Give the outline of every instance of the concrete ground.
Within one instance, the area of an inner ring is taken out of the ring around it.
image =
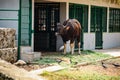
[[[120,47],[118,47],[116,48],[104,49],[99,50],[95,50],[93,51],[100,52],[106,54],[108,54],[115,57],[120,56]]]
[[[116,47],[118,48],[105,49],[98,50],[94,50],[94,51],[103,53],[104,54],[108,54],[112,56],[116,57],[120,56],[120,47]],[[37,75],[43,73],[45,71],[51,72],[63,69],[66,67],[62,67],[58,65],[59,66],[52,66],[45,68],[37,70],[31,71],[29,72]]]
[[[37,75],[43,72],[44,71],[51,71],[49,72],[54,71],[64,69],[63,67],[59,66],[53,66],[42,69],[29,72],[26,71],[22,69],[20,69],[13,65],[2,60],[0,60],[0,73],[3,73],[7,75],[7,76],[11,76],[11,77],[16,79],[17,80],[18,80],[19,77],[19,80],[45,80],[45,79]],[[100,52],[106,54],[108,54],[112,56],[116,57],[120,56],[120,47],[116,47],[118,48],[104,49],[99,50],[95,50],[93,51]],[[31,75],[33,76],[28,76]]]

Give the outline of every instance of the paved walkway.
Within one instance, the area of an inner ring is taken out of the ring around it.
[[[52,66],[41,69],[32,71],[30,71],[30,73],[38,75],[41,74],[45,71],[51,72],[58,71],[66,68],[58,65],[56,66]]]
[[[105,54],[108,54],[115,57],[120,56],[120,47],[116,47],[118,48],[105,49],[99,50],[94,50],[97,52],[101,52]]]

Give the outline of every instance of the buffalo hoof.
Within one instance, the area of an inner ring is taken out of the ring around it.
[[[81,53],[77,53],[80,55],[81,55]]]

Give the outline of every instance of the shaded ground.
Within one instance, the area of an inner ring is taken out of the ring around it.
[[[20,65],[22,66],[18,65],[19,68],[22,68],[28,71],[30,71],[40,69],[50,66],[53,66],[48,64],[46,65],[34,64],[29,64],[25,65]]]
[[[76,70],[89,71],[95,71],[99,73],[101,73],[105,75],[114,76],[120,76],[120,66],[116,67],[112,64],[115,63],[116,64],[120,64],[120,63],[118,63],[118,60],[120,62],[120,58],[118,58],[113,61],[113,59],[112,59],[105,61],[104,61],[106,68],[103,67],[101,63],[101,62],[96,63],[84,66],[79,66],[75,68],[71,68],[71,70]],[[28,71],[40,69],[50,66],[53,66],[51,65],[39,65],[35,64],[37,65],[28,65],[20,66],[18,67],[23,68]],[[108,62],[112,60],[113,62]]]
[[[117,59],[112,59],[104,61],[103,62],[106,67],[103,67],[102,63],[100,62],[93,63],[88,65],[82,66],[78,66],[74,68],[71,68],[73,67],[64,70],[53,72],[45,72],[42,74],[40,75],[42,76],[48,80],[120,80],[120,64],[117,62],[120,62],[120,58],[115,58]],[[113,64],[117,64],[119,66],[114,66]]]
[[[80,55],[79,56],[76,52],[74,55],[68,54],[66,55],[62,55],[61,53],[43,53],[41,58],[39,59],[41,60],[37,60],[33,62],[35,64],[29,64],[21,66],[19,66],[17,67],[23,68],[29,71],[43,68],[50,66],[56,65],[67,66],[71,67],[77,65],[77,64],[85,62],[85,63],[88,62],[93,62],[97,60],[101,60],[106,58],[110,58],[111,56],[105,54],[93,52],[94,51],[82,51],[82,54]]]
[[[89,65],[83,66],[78,66],[77,68],[84,71],[97,71],[95,72],[100,73],[104,75],[115,76],[120,76],[120,57],[116,57],[118,58],[109,59],[104,61],[98,62],[93,63]],[[104,64],[101,63],[103,62]]]
[[[119,57],[114,59],[113,57],[113,59],[109,59],[104,61],[101,61],[104,63],[103,66],[101,62],[94,62],[92,64],[84,66],[80,66],[82,65],[75,67],[77,68],[73,68],[76,64],[77,66],[77,63],[82,60],[77,59],[78,62],[75,62],[77,60],[75,59],[79,57],[79,55],[76,55],[72,56],[74,58],[71,58],[71,56],[70,55],[63,57],[63,55],[61,56],[59,56],[59,60],[60,59],[64,61],[59,64],[60,65],[63,63],[67,65],[71,66],[71,68],[75,69],[73,70],[78,69],[88,71],[88,70],[93,71],[97,71],[95,72],[101,73],[105,75],[116,76],[120,76],[120,59]],[[56,61],[58,58],[58,55],[57,57],[50,54],[48,59],[44,53],[44,57],[41,58],[43,59],[39,60],[43,62],[39,62],[38,60],[37,64],[32,64],[20,66],[18,67],[23,68],[29,71],[43,68],[57,64],[58,66],[58,62]],[[88,59],[89,57],[92,62],[94,60],[91,60],[91,56],[92,58],[93,57],[93,53],[92,56],[90,55],[84,54],[86,55],[83,55],[85,60],[82,61],[84,62],[87,58],[88,60],[86,61],[88,61],[90,60]],[[70,57],[72,60],[73,62],[74,63],[70,63]],[[114,64],[118,65],[117,67],[113,65]],[[105,65],[105,69],[104,67]],[[81,56],[80,57],[81,59]],[[88,57],[85,57],[86,56]]]
[[[83,66],[79,68],[80,70],[87,71],[95,71],[104,75],[113,76],[120,76],[120,67],[117,68],[113,66],[112,65],[107,68],[103,68],[102,66],[94,65],[86,65],[88,66]]]

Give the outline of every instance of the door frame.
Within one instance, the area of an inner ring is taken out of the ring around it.
[[[93,28],[91,29],[91,32],[95,32],[95,49],[103,49],[103,32],[106,32],[104,31],[104,27],[107,27],[107,25],[103,24],[106,23],[107,24],[107,22],[106,22],[107,20],[106,20],[107,19],[107,15],[106,14],[107,14],[107,8],[104,7],[99,7],[99,6],[91,6],[91,16],[92,18],[91,18],[91,27],[90,28]],[[106,14],[103,13],[104,10],[106,9],[105,13],[106,12]],[[98,22],[97,20],[100,19],[101,21],[99,21],[99,23]],[[99,11],[100,13],[99,14],[97,13]],[[101,15],[97,17],[97,15]],[[101,36],[98,38],[98,36]],[[104,23],[103,20],[105,21]],[[100,24],[99,26],[98,24]],[[95,18],[93,19],[93,18]],[[99,10],[98,9],[99,9]],[[97,10],[98,10],[98,11]],[[93,11],[94,11],[94,12]],[[104,17],[105,16],[105,17]],[[105,19],[105,20],[104,19]],[[98,32],[99,31],[99,32]],[[100,39],[100,40],[99,40]]]

